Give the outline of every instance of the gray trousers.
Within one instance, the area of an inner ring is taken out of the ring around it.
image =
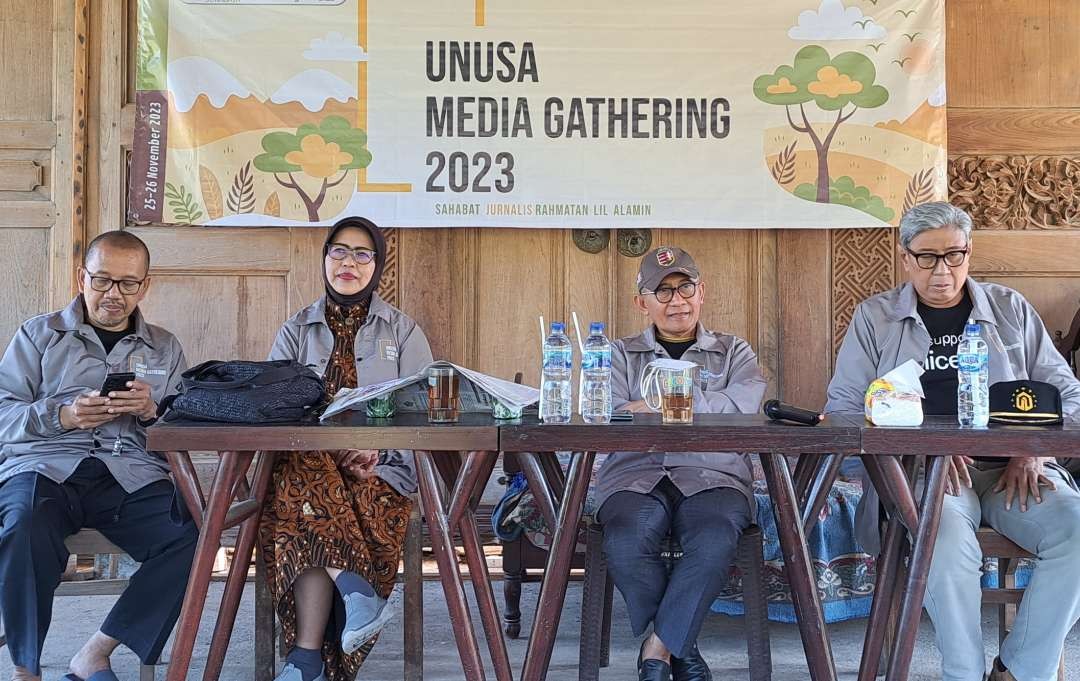
[[[626,491],[614,493],[601,507],[598,517],[604,528],[604,550],[610,575],[625,600],[635,636],[642,636],[651,622],[654,632],[675,657],[687,657],[695,645],[702,623],[712,603],[725,586],[741,532],[751,524],[750,508],[744,493],[730,488],[709,489],[686,498],[668,478],[663,478],[648,495]],[[663,541],[670,534],[679,544],[684,552],[669,574],[660,554]]]
[[[981,578],[982,556],[975,533],[981,523],[989,526],[1039,558],[1018,611],[1012,631],[1001,645],[1000,659],[1019,681],[1053,681],[1066,635],[1080,616],[1080,496],[1067,474],[1057,468],[1048,469],[1048,476],[1056,483],[1057,491],[1041,490],[1041,505],[1029,497],[1027,511],[1022,513],[1015,497],[1010,511],[1005,511],[1004,492],[992,492],[1004,468],[981,470],[969,466],[973,487],[964,489],[960,497],[946,495],[928,581],[925,606],[934,624],[938,648],[943,657],[943,681],[982,681],[987,668],[981,628]]]

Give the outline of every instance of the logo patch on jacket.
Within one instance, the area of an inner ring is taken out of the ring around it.
[[[397,361],[399,354],[398,349],[394,344],[393,340],[387,339],[378,339],[378,354],[381,359],[386,360]]]

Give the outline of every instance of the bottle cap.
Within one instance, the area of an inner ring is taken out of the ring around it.
[[[601,334],[604,332],[605,326],[603,322],[590,322],[590,334]]]
[[[565,327],[564,323],[560,322],[551,322],[551,329],[552,333],[561,333],[565,331]]]

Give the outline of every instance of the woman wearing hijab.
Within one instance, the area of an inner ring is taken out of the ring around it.
[[[386,600],[394,586],[410,509],[410,494],[417,489],[412,452],[355,449],[339,451],[291,452],[276,457],[271,494],[261,516],[260,542],[273,598],[290,652],[276,681],[340,681],[353,679],[390,615]],[[386,259],[385,241],[377,225],[363,218],[349,217],[332,226],[322,251],[325,294],[289,319],[280,330],[270,354],[270,360],[293,359],[323,375],[328,399],[340,389],[367,385],[414,374],[433,360],[426,336],[414,321],[379,297],[377,290]]]

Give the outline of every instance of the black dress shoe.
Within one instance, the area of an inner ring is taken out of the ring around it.
[[[643,659],[642,655],[644,646],[644,641],[637,661],[637,666],[639,681],[672,681],[672,670],[670,665],[666,662],[656,659]]]
[[[689,655],[682,658],[672,657],[672,681],[712,681],[711,671],[695,643]]]

